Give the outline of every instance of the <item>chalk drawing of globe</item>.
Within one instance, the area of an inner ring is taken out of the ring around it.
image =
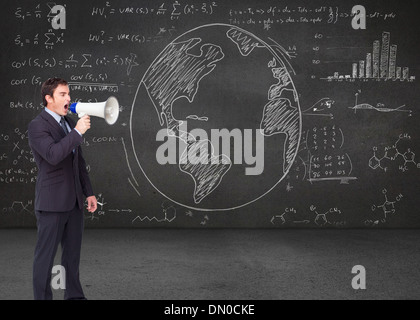
[[[133,167],[161,194],[175,203],[194,210],[209,211],[233,210],[250,204],[264,197],[286,177],[298,152],[301,132],[301,112],[297,93],[284,59],[274,48],[249,32],[235,26],[223,24],[210,24],[195,28],[181,35],[164,48],[147,69],[138,87],[133,103],[130,120],[131,141],[136,162]],[[158,161],[158,154],[162,156],[162,149],[169,160],[164,164]],[[164,130],[166,137],[156,138]],[[221,138],[223,132],[228,134],[228,139]],[[191,160],[190,155],[196,155],[195,161]],[[261,157],[261,144],[264,152]]]

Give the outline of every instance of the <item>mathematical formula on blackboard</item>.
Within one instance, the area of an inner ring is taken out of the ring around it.
[[[96,118],[82,145],[98,202],[98,211],[86,215],[87,227],[259,227],[282,228],[411,227],[420,226],[420,219],[416,213],[420,173],[420,134],[418,127],[420,93],[418,89],[419,45],[413,33],[419,23],[409,3],[378,5],[371,0],[365,4],[325,1],[296,4],[291,1],[245,1],[115,1],[91,3],[76,1],[60,3],[24,1],[10,4],[0,15],[8,27],[2,41],[7,53],[2,55],[2,123],[0,131],[0,184],[3,195],[0,202],[0,227],[35,226],[33,201],[37,169],[28,144],[27,125],[43,108],[40,93],[41,83],[54,75],[68,80],[72,102],[102,102],[112,95],[120,101],[120,118],[112,128]]]

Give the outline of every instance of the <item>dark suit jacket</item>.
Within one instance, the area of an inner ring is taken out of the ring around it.
[[[61,127],[53,117],[44,110],[36,118],[31,121],[28,127],[28,134],[29,144],[36,162],[38,170],[35,193],[35,210],[40,211],[47,211],[60,212],[69,211],[73,209],[77,201],[79,208],[83,208],[84,197],[92,196],[93,192],[80,145],[84,141],[79,133],[72,129],[66,136]],[[70,117],[65,117],[71,128],[73,129],[76,123]]]

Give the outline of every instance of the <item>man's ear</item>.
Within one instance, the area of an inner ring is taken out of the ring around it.
[[[53,96],[52,98],[50,95],[45,95],[45,101],[46,99],[47,103],[51,103],[54,102]]]

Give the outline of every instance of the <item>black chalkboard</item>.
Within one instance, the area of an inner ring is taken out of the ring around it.
[[[93,118],[93,128],[84,135],[83,149],[99,206],[95,214],[86,214],[86,227],[165,227],[351,228],[420,227],[419,205],[420,155],[419,107],[420,45],[416,34],[420,26],[414,1],[217,1],[174,0],[168,1],[67,1],[61,2],[27,1],[6,1],[0,13],[2,28],[1,78],[0,185],[0,227],[32,227],[36,225],[33,202],[37,170],[28,145],[27,125],[41,110],[40,85],[48,77],[59,76],[68,79],[72,100],[76,102],[101,102],[114,95],[120,103],[119,119],[112,127],[100,118]]]

